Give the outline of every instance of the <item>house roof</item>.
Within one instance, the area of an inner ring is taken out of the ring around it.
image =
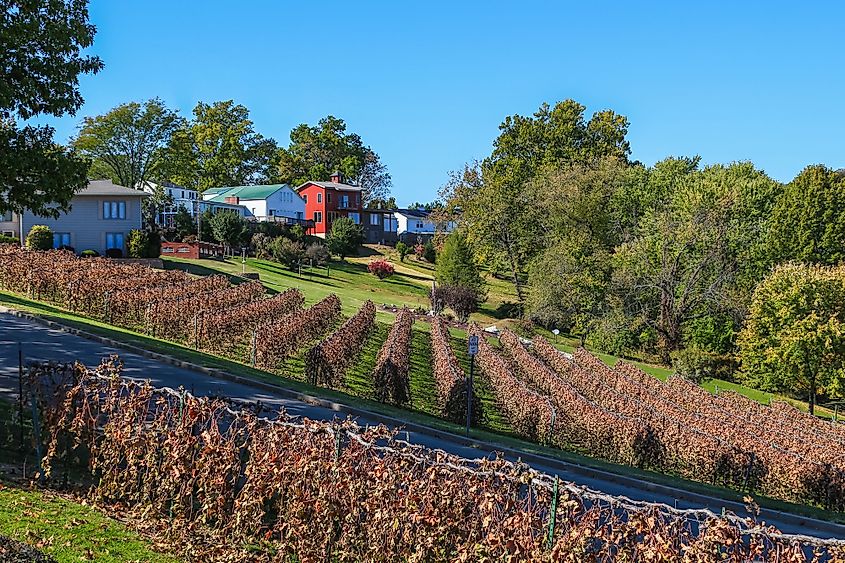
[[[328,189],[340,191],[361,192],[363,188],[346,184],[332,182],[318,181],[308,181],[295,188],[296,192],[309,185],[316,185]]]
[[[76,193],[75,196],[113,196],[136,197],[148,197],[150,195],[141,190],[129,188],[115,184],[110,180],[91,180],[86,187]]]
[[[424,218],[429,218],[430,212],[425,210],[419,209],[397,209],[395,212],[409,217]]]
[[[213,188],[206,189],[204,194],[215,194],[214,197],[206,198],[206,201],[225,202],[225,199],[231,197],[237,197],[241,200],[264,200],[285,187],[289,187],[288,184],[274,184],[270,185],[260,185]]]

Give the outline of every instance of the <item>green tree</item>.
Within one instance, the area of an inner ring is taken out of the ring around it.
[[[195,220],[190,213],[184,206],[180,205],[173,217],[174,228],[176,235],[180,240],[188,235],[197,235],[197,225]]]
[[[407,244],[402,241],[398,241],[395,248],[398,253],[400,257],[400,262],[404,262],[405,258],[411,249]]]
[[[484,288],[484,283],[474,259],[472,250],[462,232],[457,231],[446,237],[443,247],[436,260],[436,267],[435,278],[438,284],[463,287],[475,291],[477,296],[481,298]]]
[[[821,165],[808,166],[791,182],[786,186],[774,209],[772,219],[772,230],[770,239],[773,257],[778,261],[791,260],[827,264],[840,264],[845,258],[845,176]]]
[[[31,250],[48,250],[53,248],[53,235],[52,231],[48,226],[42,225],[34,225],[30,230],[26,237],[25,242],[26,247]]]
[[[26,120],[46,115],[51,116],[73,115],[84,104],[78,88],[80,74],[95,74],[103,67],[99,57],[83,56],[82,50],[93,45],[95,27],[89,23],[87,2],[83,0],[53,0],[49,2],[5,2],[4,16],[0,20],[0,151],[0,183],[3,193],[0,203],[0,216],[8,211],[21,212],[27,209],[37,215],[57,217],[68,210],[74,193],[86,186],[89,162],[53,142],[54,130],[47,126],[18,126],[17,120]]]
[[[334,255],[338,256],[343,260],[347,256],[352,255],[357,253],[357,248],[363,243],[363,232],[361,226],[357,225],[350,218],[342,217],[335,220],[326,241],[329,251]]]
[[[236,247],[246,240],[248,233],[248,227],[245,219],[235,212],[227,211],[222,211],[212,215],[209,222],[214,239],[220,243],[230,247]]]
[[[142,103],[132,102],[119,105],[103,115],[84,118],[77,135],[71,142],[72,146],[93,162],[91,172],[92,177],[110,179],[119,185],[139,189],[139,184],[151,180],[161,181],[160,173],[173,132],[184,126],[184,120],[174,111],[167,108],[161,99],[155,98]]]
[[[543,168],[571,163],[590,163],[601,158],[614,158],[626,163],[630,148],[626,138],[628,121],[611,111],[598,112],[586,121],[584,115],[585,107],[572,100],[565,100],[552,107],[544,103],[532,117],[508,116],[502,124],[491,155],[480,164],[469,165],[461,172],[454,174],[439,196],[452,209],[460,209],[460,220],[466,227],[470,241],[485,263],[493,263],[494,271],[501,269],[508,272],[520,302],[524,301],[524,277],[529,261],[542,249],[536,242],[543,234],[537,218],[537,208],[524,188]]]
[[[193,119],[173,133],[166,155],[167,166],[162,168],[161,175],[179,185],[202,191],[210,187],[247,185],[265,182],[274,177],[275,160],[278,148],[275,141],[256,132],[246,107],[230,100],[208,104],[199,102],[193,111]]]
[[[770,209],[773,181],[749,165],[713,166],[701,171],[682,166],[674,159],[654,168],[655,191],[668,184],[672,186],[662,198],[655,200],[651,208],[644,211],[631,240],[625,240],[615,250],[613,280],[629,314],[642,319],[659,334],[660,354],[665,362],[670,363],[670,354],[684,345],[684,329],[691,321],[706,315],[718,315],[728,310],[741,319],[748,302],[747,287],[763,274],[765,262],[754,264],[763,248],[758,241],[764,238],[766,208]],[[767,197],[757,197],[761,193],[769,193]]]
[[[802,393],[808,396],[810,413],[814,413],[817,393],[841,394],[845,373],[845,271],[842,267],[826,267],[817,265],[787,264],[776,268],[756,289],[747,323],[738,338],[741,360],[741,372],[747,383],[764,390],[797,394]]]
[[[386,198],[380,197],[365,199],[367,209],[397,209],[398,207],[394,196]]]
[[[301,124],[291,131],[289,147],[279,150],[278,179],[295,186],[310,180],[328,181],[334,171],[339,171],[347,178],[362,188],[362,202],[367,205],[376,200],[387,200],[392,182],[391,177],[377,153],[364,144],[360,136],[354,133],[347,133],[347,126],[343,120],[330,115],[320,120],[316,126]]]

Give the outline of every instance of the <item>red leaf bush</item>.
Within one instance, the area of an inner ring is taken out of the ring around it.
[[[395,271],[394,266],[389,262],[385,260],[373,260],[368,265],[368,271],[376,276],[380,279],[385,279],[393,275]]]

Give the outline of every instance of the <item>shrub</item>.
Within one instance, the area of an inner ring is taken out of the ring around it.
[[[273,240],[273,239],[264,233],[258,232],[253,235],[251,239],[251,245],[256,257],[262,259],[268,259],[272,258],[270,250],[270,246]]]
[[[327,238],[327,245],[329,250],[332,254],[337,255],[342,259],[355,253],[356,255],[358,246],[363,242],[363,231],[360,225],[355,224],[352,220],[346,217],[342,217],[334,221],[331,231]]]
[[[75,253],[75,248],[69,245],[62,245],[58,247],[58,250],[64,250],[70,252]]]
[[[149,244],[149,237],[147,232],[140,230],[130,230],[127,240],[127,244],[128,256],[131,258],[146,258]]]
[[[671,353],[672,362],[677,374],[696,383],[700,383],[705,380],[716,378],[730,381],[734,379],[734,373],[738,366],[735,357],[729,354],[719,354],[693,346]]]
[[[100,255],[97,251],[90,249],[86,249],[80,253],[80,256],[84,258],[90,258],[99,257]]]
[[[442,306],[448,306],[456,315],[461,322],[466,322],[470,314],[478,310],[478,295],[476,291],[470,288],[450,285],[442,285],[437,288],[436,297]]]
[[[447,237],[439,256],[437,256],[436,279],[439,284],[467,287],[475,290],[479,297],[484,287],[484,282],[474,261],[472,250],[462,232],[454,232]]]
[[[106,257],[111,258],[123,258],[124,256],[122,249],[115,248],[111,248],[106,250]]]
[[[520,336],[527,338],[532,338],[536,332],[536,328],[533,322],[529,319],[517,319],[514,324],[513,331]]]
[[[10,244],[19,245],[20,240],[14,237],[10,237],[5,235],[0,235],[0,244]]]
[[[417,259],[422,260],[425,249],[424,245],[420,243],[417,243],[414,247],[414,253]]]
[[[53,232],[49,227],[42,225],[34,225],[30,230],[26,238],[25,244],[28,249],[35,250],[49,250],[53,248]]]
[[[305,235],[305,231],[304,227],[300,224],[296,224],[291,227],[290,233],[293,238],[298,241],[303,239]]]
[[[293,269],[305,256],[305,249],[301,242],[295,242],[281,236],[272,240],[269,246],[269,249],[273,259],[274,260]]]
[[[394,273],[394,266],[385,260],[376,260],[368,263],[368,271],[376,276],[380,279],[384,279],[393,275]]]
[[[404,262],[405,258],[410,251],[410,247],[406,243],[399,241],[396,245],[396,250],[398,253],[400,258],[400,262]]]
[[[436,250],[434,244],[429,240],[423,247],[422,258],[428,262],[434,264],[436,260]]]
[[[318,242],[313,242],[306,247],[305,252],[305,256],[315,264],[319,265],[323,265],[327,263],[330,257],[329,249],[325,245]]]

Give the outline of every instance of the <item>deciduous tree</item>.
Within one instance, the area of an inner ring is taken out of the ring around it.
[[[817,392],[840,395],[845,378],[845,271],[842,267],[826,267],[818,265],[788,264],[777,267],[756,289],[747,323],[738,340],[744,378],[747,383],[763,390],[808,395],[810,413],[814,412]]]
[[[173,134],[167,156],[169,166],[161,173],[177,184],[202,191],[210,187],[258,184],[273,179],[277,149],[276,142],[256,132],[246,107],[229,100],[208,104],[199,102],[193,111],[193,119]]]
[[[10,211],[19,212],[28,209],[37,215],[57,217],[61,212],[68,210],[74,193],[86,186],[89,163],[53,141],[54,130],[47,126],[17,126],[16,119],[26,120],[42,115],[60,116],[75,113],[83,103],[78,87],[80,74],[95,74],[104,66],[98,57],[82,55],[82,50],[92,45],[96,28],[88,22],[87,0],[52,0],[48,2],[27,2],[4,0],[0,27],[0,194],[0,214]]]
[[[72,145],[82,154],[92,160],[91,177],[110,179],[121,186],[137,188],[139,184],[148,180],[161,181],[162,164],[173,133],[184,126],[184,120],[174,111],[167,108],[162,100],[155,98],[142,103],[132,102],[119,105],[103,115],[84,118],[77,135],[72,141]]]
[[[347,217],[342,217],[337,219],[333,222],[331,231],[327,237],[327,247],[331,253],[338,256],[342,259],[350,255],[356,254],[358,246],[362,244],[363,240],[363,233],[362,228]]]
[[[343,120],[330,115],[319,121],[316,126],[301,124],[291,131],[289,147],[279,150],[278,177],[280,181],[295,185],[299,185],[307,181],[328,181],[334,171],[340,171],[347,179],[363,188],[362,201],[366,206],[375,200],[387,200],[392,182],[391,177],[377,153],[364,144],[360,136],[354,133],[347,133],[347,126]]]

